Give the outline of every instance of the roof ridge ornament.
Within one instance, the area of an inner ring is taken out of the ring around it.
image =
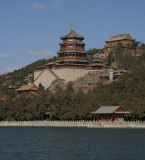
[[[71,31],[74,31],[74,29],[75,28],[71,27]]]

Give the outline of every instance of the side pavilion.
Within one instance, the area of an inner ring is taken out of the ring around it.
[[[119,106],[102,106],[95,111],[91,112],[94,116],[94,120],[97,121],[111,121],[109,120],[114,121],[128,121],[128,116],[131,112],[125,110],[123,107]]]
[[[37,91],[39,90],[37,86],[34,84],[30,84],[32,85],[23,85],[19,88],[14,90],[17,91],[18,94],[25,93],[32,94]]]

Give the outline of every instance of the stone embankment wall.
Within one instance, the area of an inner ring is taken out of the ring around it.
[[[64,80],[67,84],[69,81],[73,81],[80,77],[84,77],[89,71],[89,69],[82,68],[78,69],[80,68],[57,68],[55,69],[51,69],[51,72],[49,69],[39,70],[35,70],[34,73],[34,82],[36,86],[40,86],[39,85],[40,82],[46,89],[49,88],[52,83],[53,82],[57,79],[59,78],[60,79],[64,79]]]
[[[75,90],[79,87],[84,87],[90,83],[96,83],[100,80],[99,79],[98,75],[103,74],[104,74],[105,71],[103,70],[91,70],[87,68],[67,68],[63,67],[65,68],[56,68],[49,70],[51,69],[45,69],[35,70],[34,73],[34,82],[36,86],[40,86],[39,85],[40,82],[46,89],[49,88],[53,90],[55,90],[55,85],[53,84],[60,84],[60,88],[61,87],[65,89],[65,88],[70,80],[74,82],[74,90]]]
[[[49,70],[45,69],[41,70],[38,70],[34,71],[34,84],[37,86],[39,86],[40,82],[47,90],[48,87],[49,89],[49,87],[53,81],[55,81],[57,79]]]
[[[145,130],[145,122],[103,122],[87,121],[1,121],[0,123],[0,127],[77,127],[94,128],[144,128]]]

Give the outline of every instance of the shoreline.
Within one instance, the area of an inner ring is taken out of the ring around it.
[[[145,122],[104,122],[88,121],[48,121],[44,120],[46,121],[0,121],[0,127],[70,127],[87,128],[134,128],[145,129]]]

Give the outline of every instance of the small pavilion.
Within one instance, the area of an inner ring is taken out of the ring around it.
[[[1,100],[4,101],[8,99],[8,97],[6,96],[0,96],[0,102]]]
[[[128,116],[131,112],[125,110],[123,107],[119,106],[102,106],[95,111],[91,112],[94,116],[94,120],[97,121],[106,121],[104,122],[113,121],[128,121]]]
[[[33,94],[31,93],[35,92],[39,90],[37,86],[34,84],[30,84],[32,85],[23,85],[19,88],[14,90],[17,91],[18,94],[24,93]]]

